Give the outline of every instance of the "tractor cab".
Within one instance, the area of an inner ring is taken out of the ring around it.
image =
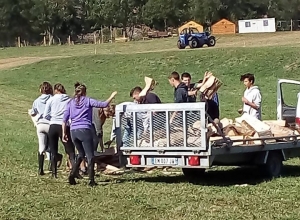
[[[184,42],[184,45],[188,45],[189,44],[188,39],[192,36],[197,36],[201,34],[197,29],[193,27],[188,27],[190,28],[186,28],[182,30],[179,37],[182,42]]]
[[[212,36],[211,36],[209,32],[199,32],[199,30],[194,27],[190,27],[182,30],[179,36],[179,38],[177,44],[177,45],[179,49],[183,49],[187,46],[189,46],[192,48],[196,48],[201,47],[205,44],[207,44],[209,46],[214,46],[215,44],[215,38]]]

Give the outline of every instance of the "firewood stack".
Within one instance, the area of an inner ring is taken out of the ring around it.
[[[261,121],[253,117],[248,114],[244,114],[240,117],[235,119],[235,123],[233,120],[225,118],[220,121],[220,127],[223,132],[225,136],[232,140],[241,140],[239,141],[233,142],[233,146],[242,145],[261,145],[263,142],[268,143],[273,143],[277,140],[282,141],[289,141],[293,140],[293,136],[300,135],[298,131],[294,130],[291,128],[287,127],[285,120],[273,120]],[[212,124],[208,124],[208,133],[207,135],[210,141],[218,142],[222,142],[223,139],[216,129]]]

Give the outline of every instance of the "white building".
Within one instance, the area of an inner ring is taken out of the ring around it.
[[[261,18],[263,19],[258,19],[240,20],[238,21],[238,25],[239,33],[261,33],[272,32],[276,32],[276,25],[275,18]]]

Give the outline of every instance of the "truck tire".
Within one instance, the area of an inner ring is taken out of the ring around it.
[[[185,177],[189,180],[194,180],[198,179],[205,173],[205,169],[203,168],[182,168],[182,171]]]
[[[212,47],[215,46],[216,42],[216,40],[214,36],[210,36],[208,39],[208,47]]]
[[[282,171],[283,165],[283,157],[281,153],[279,152],[274,152],[270,151],[268,156],[266,164],[263,165],[265,175],[269,178],[276,178],[280,176]]]
[[[178,48],[181,49],[185,49],[185,46],[182,45],[180,40],[178,40],[177,45]]]
[[[197,39],[196,38],[192,38],[189,42],[189,44],[190,48],[195,49],[193,48],[198,48],[199,47],[199,43]]]

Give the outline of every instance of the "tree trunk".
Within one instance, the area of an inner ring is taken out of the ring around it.
[[[112,26],[110,26],[110,31],[111,39],[111,43],[113,43],[113,33]]]
[[[101,31],[100,29],[101,35],[101,43],[104,43],[103,28],[102,24],[101,26]]]
[[[48,33],[49,41],[49,45],[50,47],[53,43],[54,38],[53,33],[54,35],[54,29],[49,28]]]

